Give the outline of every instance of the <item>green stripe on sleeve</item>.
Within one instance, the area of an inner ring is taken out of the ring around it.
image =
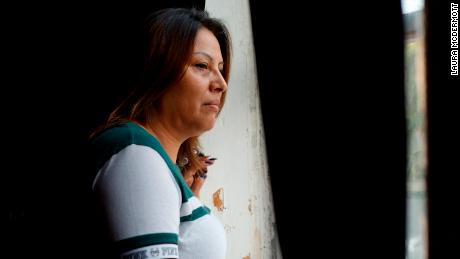
[[[119,254],[142,247],[161,244],[178,244],[178,235],[173,233],[157,233],[153,234],[147,234],[125,239],[115,242],[114,246],[116,250]]]
[[[192,214],[185,216],[184,216],[180,218],[180,222],[192,221],[197,219],[205,215],[211,213],[204,207],[200,207],[193,210]]]

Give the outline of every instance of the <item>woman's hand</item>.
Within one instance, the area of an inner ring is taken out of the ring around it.
[[[212,158],[201,153],[198,154],[201,165],[201,169],[197,171],[193,171],[189,169],[184,171],[183,175],[186,182],[193,192],[195,196],[199,198],[200,196],[200,191],[204,183],[207,176],[207,167],[213,164],[216,159],[217,158]]]

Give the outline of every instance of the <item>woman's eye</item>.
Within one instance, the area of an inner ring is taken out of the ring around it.
[[[205,63],[198,63],[200,64],[195,64],[195,66],[201,69],[207,69],[208,67],[209,66]]]

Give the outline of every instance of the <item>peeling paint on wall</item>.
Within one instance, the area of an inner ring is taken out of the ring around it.
[[[213,203],[215,207],[216,207],[218,211],[223,211],[224,209],[224,203],[223,192],[223,188],[221,188],[214,192],[213,197]]]
[[[224,227],[225,230],[228,235],[231,231],[236,229],[236,227],[234,226],[230,226],[232,225],[225,224]]]
[[[252,203],[251,199],[247,200],[249,201],[248,204],[248,210],[251,215],[252,215],[252,206],[251,201]]]

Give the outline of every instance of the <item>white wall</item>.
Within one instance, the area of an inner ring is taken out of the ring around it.
[[[276,229],[265,150],[265,145],[260,107],[250,13],[248,0],[206,0],[206,9],[212,17],[216,17],[222,20],[229,28],[233,43],[233,53],[231,74],[225,107],[221,113],[214,129],[201,136],[201,142],[205,153],[218,158],[214,165],[210,167],[206,184],[202,190],[201,199],[217,215],[224,225],[227,233],[228,242],[227,259],[281,259],[280,251]]]

